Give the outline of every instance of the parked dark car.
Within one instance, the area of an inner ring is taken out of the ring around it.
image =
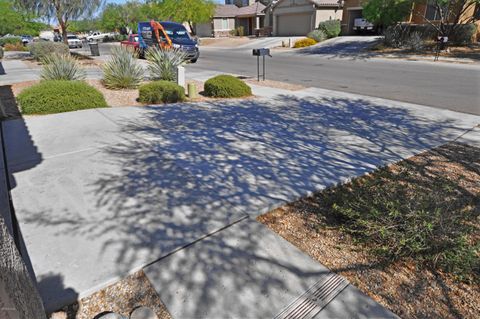
[[[173,22],[162,22],[158,23],[154,21],[148,22],[140,22],[138,25],[138,47],[141,56],[149,46],[157,46],[168,47],[166,39],[167,37],[170,39],[172,47],[181,49],[187,53],[188,60],[193,63],[197,62],[200,55],[197,41],[190,36],[187,30],[182,24]],[[160,32],[158,24],[160,24],[166,34]],[[157,31],[160,35],[160,39],[155,39],[155,34]],[[129,44],[125,42],[124,45],[129,45],[136,46],[136,41]]]

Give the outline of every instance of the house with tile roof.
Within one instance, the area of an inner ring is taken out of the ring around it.
[[[204,37],[210,36],[217,37],[230,36],[231,31],[239,27],[243,27],[244,35],[254,35],[259,33],[265,26],[265,11],[266,6],[263,1],[247,0],[226,0],[226,4],[217,6],[211,22],[198,25],[197,28],[197,35]]]

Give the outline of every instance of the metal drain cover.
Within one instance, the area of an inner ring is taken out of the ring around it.
[[[330,273],[321,276],[319,280],[310,288],[275,317],[275,319],[310,319],[317,315],[324,307],[344,289],[349,285],[348,281],[344,278],[334,273]]]

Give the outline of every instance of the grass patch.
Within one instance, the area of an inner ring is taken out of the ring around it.
[[[83,81],[42,81],[40,83],[25,89],[17,97],[17,101],[23,114],[45,114],[66,112],[94,108],[107,107],[107,104],[102,94],[97,90]]]

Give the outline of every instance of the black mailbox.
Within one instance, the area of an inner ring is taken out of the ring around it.
[[[257,80],[260,81],[260,77],[263,77],[263,80],[265,80],[266,71],[265,64],[265,57],[267,56],[272,57],[270,54],[270,49],[266,48],[260,48],[258,49],[253,49],[253,56],[256,56],[257,58]],[[260,57],[264,58],[263,59],[263,74],[260,74]]]
[[[253,56],[270,56],[270,49],[266,48],[263,48],[259,49],[253,49]]]

